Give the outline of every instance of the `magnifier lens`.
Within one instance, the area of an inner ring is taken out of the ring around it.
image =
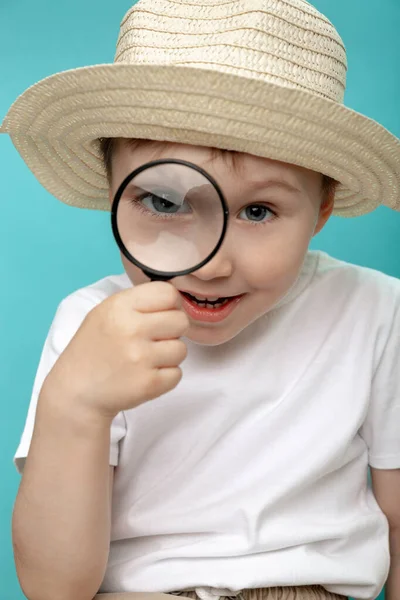
[[[226,215],[220,194],[213,184],[202,172],[185,164],[169,162],[152,165],[139,172],[127,183],[120,197],[116,214],[116,224],[122,244],[129,254],[146,269],[153,271],[172,273],[195,269],[197,265],[201,264],[212,254],[219,243],[224,230]]]

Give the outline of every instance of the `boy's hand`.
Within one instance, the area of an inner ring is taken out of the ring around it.
[[[176,387],[183,375],[179,366],[187,356],[186,345],[180,338],[189,328],[189,319],[181,309],[179,292],[169,283],[151,282],[117,294],[107,299],[90,312],[73,338],[54,366],[44,382],[41,394],[55,402],[65,402],[72,407],[80,406],[100,415],[112,418],[121,411],[133,408],[145,402],[160,396]]]

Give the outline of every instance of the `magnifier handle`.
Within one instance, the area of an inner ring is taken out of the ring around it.
[[[147,272],[146,270],[142,269],[142,272],[152,281],[150,282],[157,281],[166,282],[170,281],[171,277],[170,275],[166,276],[167,275],[154,275],[154,273]]]

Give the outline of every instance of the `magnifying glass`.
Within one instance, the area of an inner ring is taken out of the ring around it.
[[[128,175],[119,187],[114,199],[111,212],[112,230],[116,241],[123,255],[132,263],[141,269],[151,280],[167,281],[175,277],[190,274],[205,265],[215,256],[222,244],[226,233],[229,214],[226,202],[221,190],[217,183],[205,170],[192,163],[176,159],[162,159],[145,164]]]

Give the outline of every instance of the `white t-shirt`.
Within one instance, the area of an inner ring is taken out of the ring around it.
[[[175,390],[136,409],[119,414],[113,423],[110,464],[118,466],[115,473],[110,559],[101,591],[174,591],[210,587],[236,591],[247,588],[320,584],[333,593],[371,600],[379,594],[387,578],[389,567],[388,523],[367,483],[368,464],[379,469],[400,468],[400,281],[380,273],[336,260],[323,253],[309,252],[299,279],[285,300],[227,344],[209,348],[188,342],[189,354],[183,365],[183,379]],[[61,303],[44,347],[23,436],[16,454],[16,464],[20,471],[29,448],[38,394],[44,378],[89,311],[109,295],[131,286],[126,275],[108,277],[71,295]]]

